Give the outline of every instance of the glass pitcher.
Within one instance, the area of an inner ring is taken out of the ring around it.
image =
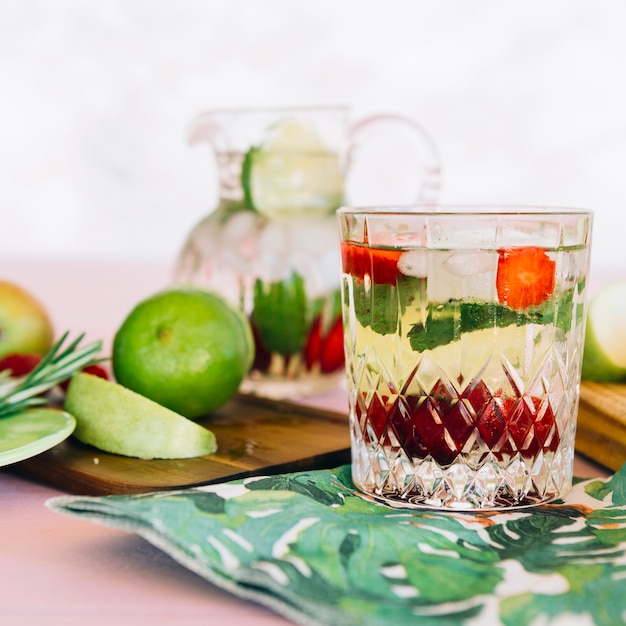
[[[192,122],[189,132],[189,143],[208,142],[214,151],[219,187],[219,203],[189,234],[175,265],[174,282],[200,285],[220,292],[247,313],[255,335],[256,357],[251,371],[240,391],[276,399],[309,395],[335,387],[344,377],[344,357],[340,287],[340,248],[334,211],[345,203],[435,203],[439,191],[440,163],[434,143],[421,127],[408,118],[390,114],[374,115],[352,124],[348,106],[268,109],[222,110],[203,113]]]

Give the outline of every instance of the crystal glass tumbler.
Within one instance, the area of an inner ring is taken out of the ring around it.
[[[338,211],[341,240],[344,337],[349,395],[353,480],[362,493],[396,507],[422,507],[464,510],[505,508],[532,505],[558,498],[571,487],[575,435],[586,312],[586,280],[589,263],[592,215],[589,211],[523,207],[415,207],[343,208]]]

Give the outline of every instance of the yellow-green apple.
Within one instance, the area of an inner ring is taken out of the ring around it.
[[[54,335],[51,321],[47,311],[41,302],[31,293],[13,282],[0,280],[0,357],[13,353],[28,353],[44,355],[52,347]]]
[[[618,280],[602,288],[590,301],[586,330],[582,370],[582,378],[602,382],[626,382],[626,280]]]

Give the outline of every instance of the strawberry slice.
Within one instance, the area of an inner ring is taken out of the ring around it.
[[[81,372],[93,375],[104,379],[109,381],[109,375],[106,369],[102,366],[96,363],[95,364],[89,365],[83,368]],[[60,383],[60,387],[66,392],[68,388],[71,380],[71,378],[69,378]]]
[[[0,359],[0,371],[9,370],[11,371],[10,377],[19,377],[28,375],[43,360],[41,355],[26,353],[11,353]]]
[[[500,302],[507,305],[516,310],[523,310],[529,307],[538,305],[546,301],[553,293],[555,282],[555,261],[550,258],[544,249],[537,247],[518,247],[499,250],[499,254],[496,281],[497,294]]]
[[[321,327],[321,315],[318,315],[314,320],[310,330],[304,350],[304,357],[306,368],[310,371],[315,363],[319,361],[322,346]]]
[[[322,337],[322,316],[318,315],[313,322],[304,351],[304,357],[307,370],[311,370],[315,364],[319,362],[321,373],[331,373],[341,368],[344,364],[343,322],[341,316],[335,319],[326,336]]]
[[[403,275],[398,268],[398,261],[403,252],[398,250],[368,247],[350,243],[342,242],[341,248],[343,271],[360,280],[369,275],[371,280],[376,284],[396,284],[396,280]]]
[[[256,325],[250,320],[251,329],[252,329],[255,346],[255,355],[252,369],[264,372],[268,370],[270,366],[272,356],[270,351],[266,347],[263,342],[259,331]]]
[[[344,363],[343,323],[341,316],[335,320],[323,342],[321,348],[319,362],[320,360],[320,370],[324,373],[331,373],[343,367]]]

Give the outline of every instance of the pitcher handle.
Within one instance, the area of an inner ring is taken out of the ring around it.
[[[364,118],[353,124],[349,131],[346,159],[346,173],[345,198],[347,203],[365,205],[379,204],[396,205],[417,203],[432,204],[438,201],[441,183],[441,165],[438,151],[431,137],[421,126],[411,119],[400,115],[383,113]],[[358,170],[363,172],[363,181],[358,179]]]

